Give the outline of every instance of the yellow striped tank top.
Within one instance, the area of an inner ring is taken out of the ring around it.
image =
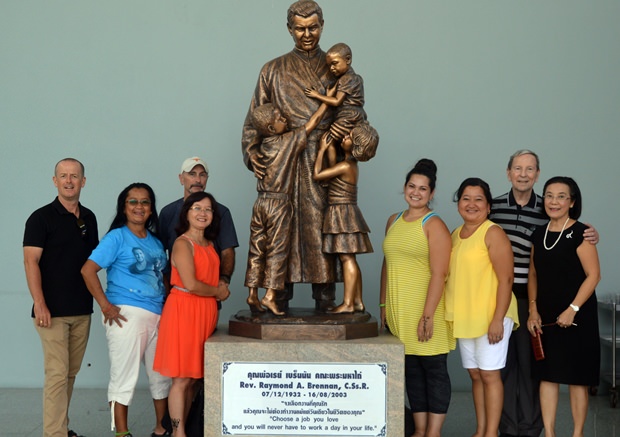
[[[387,275],[386,282],[386,322],[392,333],[405,344],[405,354],[412,355],[430,356],[447,353],[455,348],[456,343],[448,324],[445,320],[445,305],[443,295],[434,314],[433,336],[429,342],[418,342],[417,327],[423,312],[431,273],[428,241],[423,229],[424,222],[437,214],[430,212],[412,223],[404,220],[401,213],[387,231],[383,244]]]

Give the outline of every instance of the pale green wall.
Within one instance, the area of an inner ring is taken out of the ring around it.
[[[285,24],[289,0],[247,1],[82,1],[0,0],[0,130],[2,222],[0,263],[2,274],[0,289],[0,386],[41,387],[43,374],[39,341],[29,319],[31,302],[23,274],[21,247],[24,221],[33,210],[50,201],[56,195],[51,180],[53,165],[62,157],[73,156],[85,162],[88,181],[81,200],[98,214],[102,235],[110,223],[117,193],[129,183],[142,180],[154,186],[160,206],[182,195],[177,176],[182,159],[197,154],[205,158],[212,169],[208,187],[233,213],[241,243],[231,299],[225,303],[222,319],[245,307],[242,282],[246,259],[249,218],[255,195],[254,177],[243,166],[240,151],[241,127],[261,64],[293,48]],[[360,205],[373,232],[371,236],[377,253],[358,257],[364,273],[365,300],[370,311],[377,314],[382,234],[388,214],[404,207],[401,191],[406,171],[421,157],[434,158],[440,170],[435,205],[451,229],[460,223],[451,196],[463,178],[475,175],[488,180],[497,196],[509,188],[504,171],[509,154],[526,146],[539,152],[542,163],[541,181],[560,173],[575,177],[581,185],[585,200],[583,220],[596,224],[602,240],[598,246],[603,270],[599,294],[618,292],[620,250],[615,224],[620,216],[617,163],[620,156],[620,56],[620,1],[424,1],[326,0],[321,3],[325,14],[324,48],[343,40],[353,48],[355,70],[366,79],[366,111],[382,137],[377,157],[361,166]],[[102,329],[96,319],[78,385],[102,387],[107,383],[107,352]],[[469,387],[456,353],[451,356],[451,369],[456,388]],[[293,306],[309,305],[306,288],[299,287]]]

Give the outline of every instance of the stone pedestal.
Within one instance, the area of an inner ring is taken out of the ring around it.
[[[265,340],[348,340],[378,336],[378,324],[376,319],[370,314],[366,312],[359,312],[347,314],[329,314],[306,308],[291,308],[285,316],[276,316],[269,312],[259,313],[253,313],[248,310],[242,310],[230,317],[228,334],[232,335]]]
[[[386,363],[386,433],[381,435],[392,436],[404,436],[404,345],[396,338],[389,334],[383,333],[376,337],[341,341],[295,340],[260,340],[228,335],[223,327],[219,327],[216,333],[205,343],[205,436],[216,437],[227,435],[222,433],[222,388],[223,374],[222,363],[240,362],[247,363],[257,363],[259,368],[261,363],[360,363],[365,364]],[[295,437],[311,435],[307,434],[278,434]],[[341,432],[333,435],[343,436],[348,434]],[[383,404],[376,408],[384,408]],[[273,435],[266,431],[265,435]],[[234,434],[243,436],[247,434]]]

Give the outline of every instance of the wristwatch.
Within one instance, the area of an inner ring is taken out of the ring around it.
[[[580,309],[580,307],[576,305],[571,303],[569,306],[576,312],[578,312]]]

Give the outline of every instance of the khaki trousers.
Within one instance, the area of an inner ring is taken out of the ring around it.
[[[58,317],[51,318],[51,326],[47,328],[39,327],[37,321],[33,319],[34,326],[40,337],[43,350],[44,367],[45,375],[43,393],[43,437],[66,437],[68,430],[68,412],[75,378],[80,369],[89,337],[91,318],[89,314],[80,316]]]

